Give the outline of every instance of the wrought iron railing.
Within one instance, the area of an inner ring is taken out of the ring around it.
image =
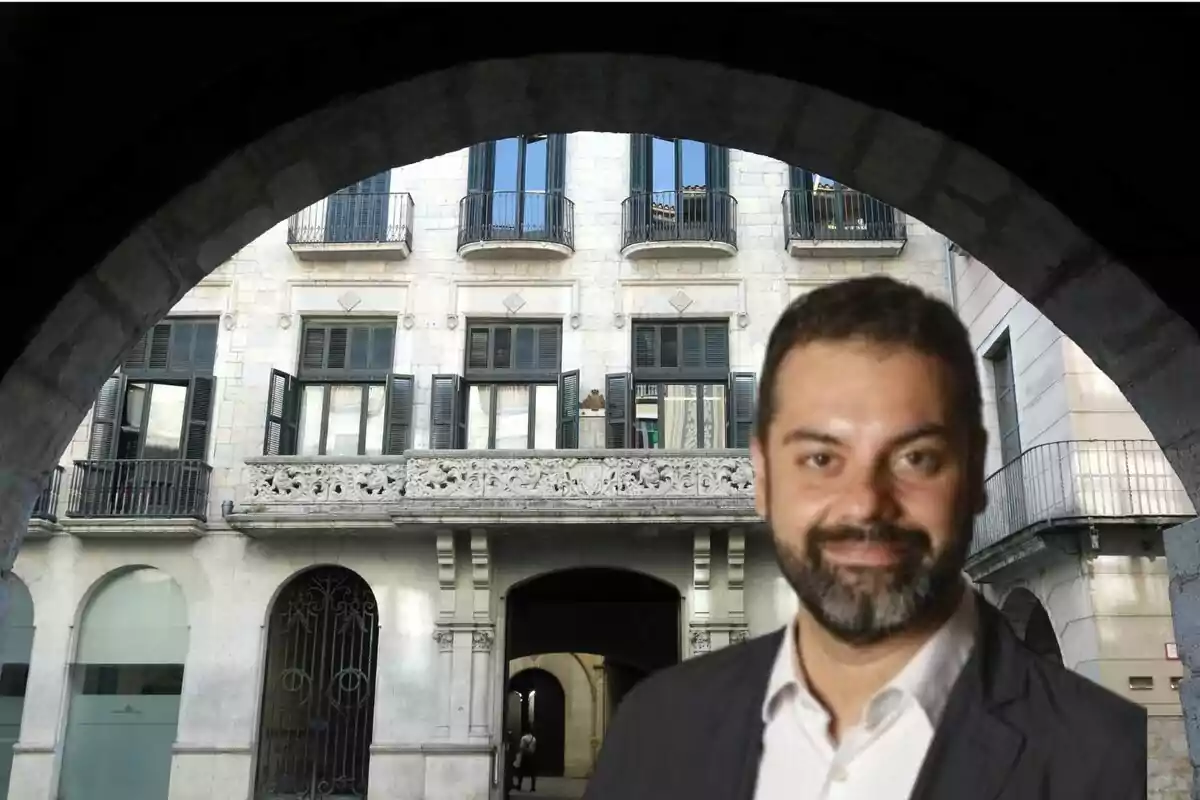
[[[302,210],[291,217],[288,223],[288,244],[312,245],[346,243],[374,244],[383,243],[404,243],[411,249],[412,241],[413,207],[412,197],[407,193],[336,193]]]
[[[634,194],[628,197],[622,202],[622,247],[648,242],[717,242],[737,246],[737,199],[726,192],[701,189]]]
[[[1164,453],[1153,440],[1078,440],[1049,443],[1030,448],[988,477],[985,484],[988,498],[987,509],[975,519],[972,553],[978,552],[1022,531],[1039,526],[1083,520],[1109,519],[1136,520],[1148,518],[1194,517],[1195,509]]]
[[[562,194],[528,191],[471,192],[460,200],[458,248],[472,243],[519,241],[542,242],[574,247],[574,203]]]
[[[60,491],[64,469],[63,465],[57,465],[50,473],[42,490],[36,499],[31,514],[32,518],[53,522],[57,521],[58,496]]]
[[[888,204],[858,191],[839,187],[831,189],[794,189],[783,192],[783,210],[785,225],[785,247],[788,240],[841,241],[902,241],[906,239],[906,227],[901,214]]]
[[[198,460],[139,459],[135,460],[86,460],[74,462],[67,516],[74,518],[190,518],[206,521],[211,473],[210,465]]]

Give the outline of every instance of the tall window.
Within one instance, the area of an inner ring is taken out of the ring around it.
[[[125,358],[118,373],[106,381],[94,405],[88,460],[179,459],[202,461],[207,458],[208,434],[215,384],[213,376],[218,327],[214,319],[180,319],[165,320],[153,327]]]
[[[988,360],[991,365],[995,389],[995,397],[998,417],[1002,464],[1007,464],[1020,456],[1022,452],[1011,343],[1006,332],[989,353]]]
[[[554,322],[471,321],[467,328],[466,362],[463,376],[435,375],[431,408],[431,447],[438,449],[538,449],[571,448],[578,447],[579,371],[561,372],[561,324]]]
[[[729,157],[727,148],[686,139],[667,139],[644,134],[631,135],[630,180],[630,197],[626,204],[626,234],[637,241],[668,239],[708,240],[712,238],[725,239],[732,235],[733,213],[729,196]]]
[[[903,236],[903,223],[897,219],[896,211],[886,203],[828,178],[799,167],[791,167],[789,177],[790,199],[788,211],[790,217],[788,235],[804,239],[877,241],[895,239]]]
[[[724,321],[640,322],[633,326],[632,374],[608,376],[606,393],[607,445],[613,447],[700,449],[749,446],[757,380],[752,373],[729,373],[728,323]]]
[[[325,242],[382,242],[387,240],[387,226],[391,170],[389,170],[358,182],[336,192],[327,199]]]
[[[411,446],[412,376],[391,373],[396,329],[393,321],[306,320],[302,333],[299,366],[296,377],[273,369],[269,393],[264,455],[339,456],[397,454]]]
[[[559,232],[563,224],[561,203],[555,201],[564,193],[565,173],[565,135],[532,134],[477,144],[470,149],[468,157],[468,217],[464,222],[476,239],[541,239]]]

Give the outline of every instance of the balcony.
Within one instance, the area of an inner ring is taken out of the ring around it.
[[[44,538],[59,530],[57,513],[58,505],[58,497],[61,489],[64,467],[58,464],[49,474],[41,492],[36,499],[30,517],[27,538]]]
[[[784,192],[783,209],[785,225],[785,248],[793,257],[887,257],[900,255],[906,243],[906,227],[902,215],[889,205],[860,192],[840,187],[824,187],[811,190],[794,189]]]
[[[1098,529],[1099,525],[1112,529],[1172,526],[1195,516],[1195,510],[1183,486],[1156,442],[1140,440],[1080,440],[1050,443],[1030,448],[986,479],[988,506],[976,519],[967,571],[983,575],[1041,548],[1046,534]]]
[[[726,192],[686,188],[681,192],[669,191],[631,195],[622,202],[622,256],[632,260],[652,258],[709,258],[734,256],[737,251],[737,200]]]
[[[458,250],[462,257],[473,260],[518,258],[522,259],[549,260],[568,258],[574,251],[574,203],[562,194],[526,191],[472,192],[460,200]]]
[[[548,525],[594,526],[631,525],[755,524],[753,471],[747,452],[739,450],[630,450],[448,451],[412,451],[402,456],[348,457],[264,457],[247,460],[243,501],[227,521],[234,528],[252,535],[382,533],[425,528],[485,527],[518,531]]]
[[[99,460],[74,462],[65,526],[75,535],[113,535],[128,536],[143,532],[159,535],[174,532],[193,537],[203,533],[207,513],[211,467],[202,461],[171,459],[141,459],[137,460]]]
[[[404,260],[410,255],[412,245],[413,201],[408,193],[347,193],[332,195],[293,215],[288,221],[288,245],[299,259],[309,261],[383,260]]]

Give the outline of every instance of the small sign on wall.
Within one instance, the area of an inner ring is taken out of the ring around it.
[[[1180,660],[1178,655],[1177,644],[1174,642],[1165,643],[1165,659],[1171,661],[1176,661]]]

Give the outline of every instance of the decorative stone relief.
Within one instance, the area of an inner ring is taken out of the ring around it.
[[[338,303],[345,312],[350,312],[362,302],[362,298],[357,293],[352,290],[348,290],[337,298]]]
[[[278,318],[278,326],[282,329],[289,329],[292,324],[292,315],[288,313],[281,313]]]
[[[625,314],[618,312],[613,315],[613,326],[618,329],[623,329],[626,322],[626,318]]]
[[[492,648],[494,640],[494,632],[490,629],[477,629],[472,632],[472,650],[478,652],[490,652]]]
[[[491,589],[492,567],[490,557],[488,537],[486,531],[476,530],[471,533],[470,544],[472,571],[472,579],[474,591],[473,615],[476,622],[491,623]]]
[[[503,305],[507,309],[509,313],[515,314],[527,304],[525,300],[518,292],[513,292],[506,297],[503,301]]]
[[[227,331],[232,331],[236,326],[236,315],[232,312],[225,312],[221,318],[223,328]]]
[[[415,316],[409,313],[405,313],[402,318],[402,323],[403,327],[407,330],[411,330],[415,325]]]
[[[588,499],[593,498],[650,499],[753,498],[754,474],[749,458],[740,456],[647,455],[643,456],[603,456],[566,458],[456,457],[421,456],[409,458],[404,495],[410,499],[539,499]]]
[[[749,631],[745,628],[737,628],[729,631],[729,642],[731,646],[745,642],[749,639]]]
[[[444,619],[452,619],[456,611],[456,553],[453,533],[449,531],[442,531],[437,534],[436,541],[438,569],[439,595],[439,616]]]
[[[283,463],[247,463],[248,498],[250,503],[263,505],[336,504],[343,507],[352,504],[399,504],[405,496],[406,470],[403,461],[391,461],[384,463],[338,463],[298,461]]]
[[[459,321],[457,314],[448,314],[446,321],[447,328],[451,330],[455,330],[458,326]]]
[[[433,632],[433,639],[438,643],[439,652],[450,652],[453,648],[453,631],[445,628],[439,628]]]
[[[596,411],[604,410],[606,406],[604,395],[597,389],[592,389],[586,397],[581,401],[580,406],[581,410]]]
[[[699,629],[693,629],[690,633],[689,640],[693,654],[700,654],[709,652],[711,648],[711,636],[709,630]]]
[[[582,316],[578,313],[573,313],[569,315],[569,324],[572,329],[577,330],[581,327],[582,321]]]
[[[728,617],[735,623],[740,623],[744,618],[744,575],[745,553],[745,534],[739,529],[732,529],[728,535],[727,560],[727,583]]]
[[[692,298],[681,289],[671,296],[668,301],[673,308],[678,312],[682,314],[687,308],[691,306],[693,302]]]
[[[744,329],[748,327],[750,320],[747,312],[739,312],[736,316],[736,323],[740,329]]]

